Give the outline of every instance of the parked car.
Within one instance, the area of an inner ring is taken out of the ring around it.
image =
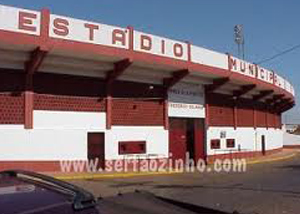
[[[92,194],[83,189],[63,181],[58,180],[48,176],[26,171],[16,170],[6,171],[0,172],[0,214],[7,214],[58,214],[99,214],[97,202]]]
[[[162,214],[197,214],[195,213],[204,214],[229,214],[224,212],[194,205],[154,195],[153,193],[143,191],[139,191],[103,198],[96,199],[91,193],[81,188],[66,182],[44,175],[32,172],[20,170],[13,170],[0,172],[0,214],[101,214]]]

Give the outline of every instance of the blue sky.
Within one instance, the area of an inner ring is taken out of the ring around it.
[[[233,41],[233,26],[236,24],[244,24],[246,61],[256,62],[274,55],[282,51],[300,43],[300,27],[299,23],[300,17],[300,0],[247,0],[171,0],[88,0],[82,1],[66,0],[60,1],[54,0],[50,1],[36,0],[25,1],[15,0],[2,0],[1,4],[38,10],[44,7],[49,8],[52,13],[74,17],[119,26],[124,26],[132,25],[137,29],[146,32],[184,41],[190,41],[194,44],[221,52],[228,52],[237,55],[237,48]],[[298,101],[300,97],[300,48],[296,50],[263,65],[264,67],[273,69],[284,77],[288,78],[295,87]],[[300,124],[300,107],[296,106],[294,109],[288,112],[286,117],[290,119],[295,118]]]

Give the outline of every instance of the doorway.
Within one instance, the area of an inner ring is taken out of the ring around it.
[[[105,167],[105,148],[104,133],[88,133],[88,160],[91,161],[96,161],[97,158],[98,160],[98,164],[97,168],[99,169],[100,168],[104,169]]]
[[[187,128],[186,132],[187,140],[186,139],[187,148],[186,152],[190,153],[189,154],[190,159],[195,159],[195,134],[194,119],[188,119],[186,120],[187,124]]]
[[[172,159],[173,161],[181,159],[184,161],[186,160],[186,154],[188,151],[190,159],[192,159],[196,162],[200,159],[205,159],[204,136],[205,138],[204,131],[204,119],[182,118],[169,118],[169,151],[172,155]]]
[[[262,151],[262,155],[265,155],[266,154],[266,150],[265,139],[265,135],[262,135],[261,138],[261,143]]]

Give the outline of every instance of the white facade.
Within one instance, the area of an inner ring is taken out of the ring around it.
[[[102,112],[96,112],[98,113],[90,112],[81,112],[59,111],[54,111],[34,110],[34,129],[72,129],[77,130],[75,129],[95,130],[104,131],[106,127],[106,113]]]
[[[107,130],[105,133],[105,153],[106,159],[110,160],[119,159],[123,159],[127,156],[133,157],[133,155],[118,155],[118,141],[146,141],[146,153],[142,155],[137,155],[137,158],[164,158],[168,157],[169,150],[168,149],[168,131],[161,127],[141,127],[119,126],[113,126],[111,130]]]
[[[215,155],[233,152],[237,152],[239,147],[242,152],[249,152],[262,151],[261,143],[262,135],[265,135],[265,140],[266,150],[271,150],[281,148],[283,147],[283,131],[280,129],[268,128],[257,128],[256,130],[253,128],[240,127],[236,129],[232,127],[209,127],[207,134],[207,140],[206,147],[207,155]],[[213,139],[220,139],[221,143],[220,149],[211,149],[210,142]],[[226,148],[226,139],[235,139],[235,148]]]
[[[87,159],[87,132],[105,132],[105,113],[77,112],[42,111],[34,111],[34,124],[35,128],[32,130],[25,130],[23,126],[7,125],[3,127],[0,125],[1,147],[0,160],[10,161],[27,160],[83,160]]]
[[[169,149],[168,131],[163,129],[163,127],[133,127],[115,126],[110,130],[106,130],[100,127],[96,127],[89,129],[76,127],[62,128],[39,128],[32,130],[25,130],[22,126],[0,126],[1,146],[0,161],[30,161],[37,160],[41,161],[46,160],[50,161],[61,160],[87,160],[87,136],[88,132],[105,132],[105,160],[125,159],[127,155],[118,155],[118,141],[146,141],[146,154],[138,155],[138,158],[164,158],[168,157]],[[283,131],[280,129],[268,128],[270,129],[262,128],[237,128],[235,131],[233,127],[210,127],[206,134],[206,147],[207,155],[213,155],[224,154],[232,152],[237,152],[239,147],[243,152],[261,151],[261,136],[265,134],[266,150],[278,149],[283,147]],[[210,141],[213,139],[221,139],[221,145],[220,149],[210,149]],[[235,139],[235,148],[226,148],[226,139]],[[226,133],[224,138],[221,138],[221,132]]]
[[[199,64],[203,64],[223,69],[228,69],[228,56],[225,54],[220,53],[199,47],[192,45],[191,49],[192,61],[193,62]]]
[[[124,155],[118,155],[118,141],[146,141],[146,149],[147,153],[142,158],[147,158],[152,155],[161,158],[168,157],[168,132],[162,127],[147,127],[113,126],[111,130],[106,130],[106,113],[50,111],[34,111],[34,130],[25,130],[23,126],[17,125],[0,125],[0,151],[0,161],[30,161],[37,160],[41,161],[46,160],[50,161],[65,160],[86,160],[88,152],[87,145],[87,137],[89,132],[100,132],[105,133],[105,159],[109,160],[120,159],[125,159]]]

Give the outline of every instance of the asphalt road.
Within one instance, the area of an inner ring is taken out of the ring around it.
[[[188,173],[172,175],[151,176],[113,179],[82,180],[72,181],[73,183],[81,186],[91,191],[97,196],[107,197],[121,193],[131,192],[137,189],[150,191],[157,195],[210,208],[221,210],[227,212],[237,211],[241,213],[250,214],[258,213],[265,214],[275,214],[300,213],[300,155],[296,155],[293,159],[268,163],[248,165],[246,172],[236,173],[233,172],[229,173]]]

